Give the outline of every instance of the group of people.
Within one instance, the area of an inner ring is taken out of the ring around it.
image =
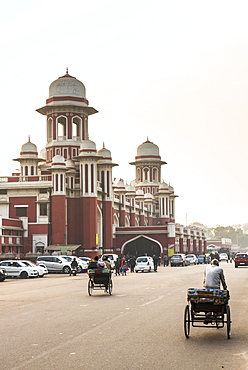
[[[115,272],[116,277],[118,275],[126,276],[127,271],[129,270],[129,265],[130,267],[130,271],[133,272],[134,272],[135,263],[135,259],[132,257],[131,257],[128,262],[127,259],[124,257],[120,259],[118,257],[115,262],[115,268],[114,266]]]
[[[128,260],[124,257],[120,259],[118,257],[115,262],[114,267],[112,267],[109,261],[107,256],[103,256],[102,262],[100,261],[98,256],[95,256],[93,260],[90,261],[88,267],[89,269],[96,268],[107,268],[110,274],[114,269],[116,275],[126,275],[130,265],[130,271],[134,272],[135,263],[135,259],[136,258],[132,257]],[[220,289],[222,284],[223,289],[227,291],[227,285],[226,283],[223,269],[219,265],[219,261],[216,257],[211,260],[210,266],[209,264],[204,271],[203,287],[211,289]],[[153,255],[154,267],[154,271],[157,271],[158,261],[158,257],[155,255]],[[71,267],[78,267],[78,263],[75,257],[71,263]],[[164,257],[164,261],[168,261]]]

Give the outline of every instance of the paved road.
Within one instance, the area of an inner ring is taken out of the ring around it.
[[[63,275],[49,275],[43,278],[25,280],[11,279],[0,284],[0,370],[35,369],[41,370],[46,369],[108,369],[112,370],[127,369],[184,369],[188,370],[243,369],[248,369],[248,328],[247,321],[248,287],[248,268],[235,269],[233,265],[222,262],[221,264],[225,269],[227,283],[231,294],[232,336],[230,340],[226,340],[226,329],[192,328],[190,338],[186,340],[183,330],[183,314],[186,303],[186,293],[188,287],[201,287],[204,266],[172,267],[159,267],[157,273],[140,273],[114,277],[114,289],[112,297],[96,290],[90,298],[87,293],[87,274],[80,274],[75,277]]]

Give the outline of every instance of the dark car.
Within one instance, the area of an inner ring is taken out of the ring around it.
[[[236,269],[239,266],[248,266],[248,254],[246,253],[237,253],[234,259],[235,267]]]
[[[190,263],[186,258],[185,254],[174,254],[170,259],[170,263],[172,267],[175,266],[186,266],[190,264]]]

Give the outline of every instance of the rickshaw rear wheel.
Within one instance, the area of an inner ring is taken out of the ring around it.
[[[185,336],[188,340],[189,337],[190,331],[190,312],[189,305],[186,305],[184,315],[184,330]]]
[[[88,293],[90,297],[92,294],[93,289],[94,285],[92,279],[89,279],[88,284]]]
[[[108,286],[108,291],[109,295],[112,295],[113,286],[112,279],[110,279]]]
[[[230,309],[229,305],[226,305],[226,311],[227,321],[226,319],[227,323],[227,338],[230,339],[231,337],[231,318]]]

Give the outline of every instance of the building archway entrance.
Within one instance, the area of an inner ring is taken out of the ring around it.
[[[121,249],[121,254],[124,255],[128,255],[136,257],[143,255],[153,256],[154,254],[159,257],[162,253],[162,246],[159,242],[154,239],[150,238],[146,236],[139,236],[135,238],[128,241],[124,243]]]

